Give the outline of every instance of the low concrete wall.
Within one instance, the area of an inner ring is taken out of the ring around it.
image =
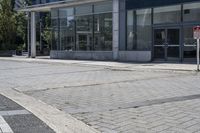
[[[119,61],[125,61],[140,62],[150,62],[152,58],[151,53],[151,51],[119,51]]]
[[[53,59],[72,59],[89,60],[113,60],[113,52],[109,51],[51,51],[50,53],[50,57]],[[118,60],[120,61],[124,61],[141,62],[150,62],[152,57],[151,56],[151,51],[119,51]]]
[[[109,51],[54,51],[54,50],[50,52],[50,57],[53,59],[74,59],[89,60],[113,60],[113,52]]]

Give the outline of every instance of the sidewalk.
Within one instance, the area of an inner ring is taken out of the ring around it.
[[[64,133],[68,130],[72,130],[81,133],[85,132],[120,133],[170,133],[174,132],[179,133],[200,133],[200,73],[196,73],[192,68],[196,65],[185,64],[149,63],[126,63],[114,62],[92,61],[66,60],[34,59],[30,59],[14,57],[15,58],[0,58],[0,93],[16,102],[28,110],[39,118],[55,131],[59,131]],[[65,130],[60,131],[61,128]]]
[[[39,57],[35,59],[23,57],[0,57],[0,60],[13,61],[19,61],[37,63],[51,63],[70,64],[82,65],[95,66],[103,66],[107,68],[115,69],[128,70],[133,70],[131,71],[138,70],[162,70],[181,71],[196,71],[196,64],[178,63],[160,63],[156,62],[146,63],[141,63],[123,62],[105,61],[100,61],[82,60],[67,60],[49,59],[49,58],[45,56],[46,57]]]

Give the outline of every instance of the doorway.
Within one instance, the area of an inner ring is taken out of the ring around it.
[[[154,59],[157,61],[179,61],[181,60],[180,55],[180,28],[158,28],[154,29]]]

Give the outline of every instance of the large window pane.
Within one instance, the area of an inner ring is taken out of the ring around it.
[[[58,9],[52,9],[51,12],[51,17],[54,18],[58,18]]]
[[[87,5],[85,6],[79,6],[75,8],[75,11],[76,15],[85,15],[92,14],[93,10],[92,8],[94,7],[91,5]]]
[[[112,49],[112,1],[108,1],[106,2],[102,2],[93,4],[83,5],[71,8],[52,9],[52,29],[53,27],[52,33],[52,37],[53,49],[57,50],[61,50],[74,51],[74,50],[81,51],[99,50],[107,51],[111,51]]]
[[[184,4],[183,7],[183,11],[184,9],[183,14],[183,21],[187,22],[192,21],[200,21],[200,3],[193,3],[191,4]]]
[[[68,16],[73,16],[74,14],[74,8],[61,8],[63,9],[59,9],[59,16],[62,18]]]
[[[127,50],[132,50],[136,49],[136,42],[133,41],[136,39],[136,32],[135,27],[136,27],[134,23],[135,16],[134,12],[135,14],[135,11],[131,10],[127,12]]]
[[[52,31],[52,50],[60,50],[59,39],[59,32],[58,28],[53,28]]]
[[[194,60],[196,57],[196,41],[193,37],[193,27],[184,27],[184,58],[185,60],[193,58]]]
[[[94,28],[95,26],[94,33],[94,39],[95,43],[94,50],[101,51],[112,51],[112,13],[108,13],[106,14],[101,14],[95,15],[94,20]]]
[[[59,18],[58,14],[58,10],[57,9],[53,9],[52,11],[51,9],[51,18],[52,32],[52,50],[60,50],[59,35],[59,19],[57,18]]]
[[[181,6],[179,5],[175,6],[170,6],[164,7],[154,8],[154,24],[169,23],[177,23],[181,21]]]
[[[149,50],[151,46],[152,42],[152,35],[151,18],[151,9],[146,9],[144,10],[138,10],[136,11],[137,19],[137,50]]]
[[[75,28],[74,23],[74,17],[68,17],[66,18],[67,22],[65,26],[60,27],[60,36],[61,50],[64,50],[71,51],[75,50],[75,31],[74,26]]]
[[[58,19],[59,18],[58,14],[58,10],[57,9],[53,9],[51,12],[51,23],[52,27],[58,27],[59,26]]]
[[[93,49],[92,45],[93,43],[93,16],[91,15],[87,15],[89,16],[77,16],[76,19],[76,39],[77,37],[76,43],[77,47],[76,45],[77,50],[81,50],[85,51],[86,50],[88,51]]]
[[[151,9],[143,9],[145,10],[128,11],[127,18],[127,50],[150,50],[152,42],[152,30],[151,23],[152,21],[151,16]]]
[[[64,9],[60,9],[59,12],[60,28],[60,46],[61,46],[60,50],[66,50],[71,51],[75,49],[75,39],[74,18],[72,15],[73,15],[73,8],[62,8]]]
[[[94,13],[101,13],[104,12],[102,13],[108,12],[112,12],[112,1],[108,1],[110,2],[105,2],[97,4],[94,5]]]

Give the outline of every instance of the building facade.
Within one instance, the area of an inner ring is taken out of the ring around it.
[[[83,59],[106,60],[134,61],[139,62],[161,61],[186,62],[191,62],[196,60],[196,42],[193,38],[193,27],[200,24],[200,0],[122,0],[33,0],[33,5],[22,10],[31,12],[31,17],[32,29],[31,36],[32,55],[35,56],[34,52],[35,42],[35,23],[34,12],[47,11],[47,10],[51,12],[52,35],[52,41],[51,58],[68,59]]]

